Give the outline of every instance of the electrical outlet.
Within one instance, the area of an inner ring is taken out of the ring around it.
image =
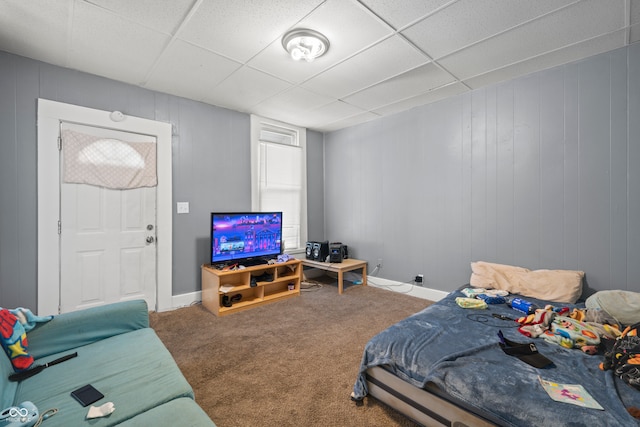
[[[378,262],[376,266],[378,268],[382,268],[383,264],[383,260],[384,259],[380,258],[379,257]]]
[[[416,275],[414,280],[415,284],[419,286],[423,286],[424,275],[423,274],[420,274]]]

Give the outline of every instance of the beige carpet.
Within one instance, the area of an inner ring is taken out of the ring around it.
[[[373,287],[351,286],[340,296],[337,291],[337,285],[333,280],[316,290],[303,291],[301,296],[221,317],[215,316],[199,305],[162,313],[151,313],[151,324],[174,357],[195,392],[196,400],[219,427],[302,426],[416,426],[412,422],[385,405],[371,398],[358,407],[349,397],[357,374],[365,343],[378,332],[429,305],[429,301]]]

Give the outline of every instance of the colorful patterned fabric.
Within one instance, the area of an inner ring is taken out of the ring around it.
[[[28,352],[28,347],[27,332],[35,327],[37,322],[45,322],[51,319],[52,316],[41,317],[33,315],[30,310],[20,308],[11,310],[0,308],[0,344],[9,358],[15,371],[20,371],[30,368],[34,361],[32,356]]]
[[[605,353],[605,359],[600,365],[600,369],[605,370],[613,370],[614,374],[633,387],[640,389],[640,338],[639,334],[640,328],[640,323],[627,327],[619,338],[615,342],[611,350]]]

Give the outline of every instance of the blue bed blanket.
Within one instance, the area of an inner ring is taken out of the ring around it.
[[[430,382],[474,412],[507,426],[540,425],[567,426],[627,426],[640,425],[640,421],[632,417],[627,410],[628,406],[640,408],[640,391],[624,383],[609,371],[602,371],[598,365],[604,360],[602,355],[588,355],[578,349],[567,349],[539,338],[535,339],[526,337],[517,330],[518,322],[492,317],[493,312],[514,318],[523,315],[504,304],[490,304],[488,309],[464,309],[456,304],[455,298],[465,296],[457,290],[440,301],[390,327],[371,339],[366,345],[352,397],[360,400],[368,394],[364,371],[368,368],[382,365],[400,378],[415,386],[422,388]],[[586,408],[552,400],[540,383],[539,378],[563,384],[580,384],[605,410]],[[497,333],[500,329],[508,340],[524,343],[534,342],[539,352],[553,361],[554,367],[538,369],[502,351]],[[543,308],[547,302],[526,297]],[[582,305],[565,305],[571,309]]]

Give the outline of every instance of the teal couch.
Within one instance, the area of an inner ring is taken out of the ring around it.
[[[28,332],[28,351],[35,359],[34,365],[44,364],[69,353],[77,352],[77,357],[45,369],[33,377],[17,382],[9,382],[8,377],[13,371],[10,360],[0,353],[0,371],[2,386],[0,410],[27,401],[34,402],[40,413],[56,407],[59,412],[42,422],[43,427],[68,426],[100,427],[117,425],[126,426],[216,426],[195,401],[193,390],[182,374],[170,353],[149,325],[148,308],[143,300],[117,303],[59,315]],[[87,384],[91,384],[106,396],[92,405],[99,406],[112,401],[116,411],[105,417],[86,420],[89,407],[83,407],[70,396],[70,392]]]

